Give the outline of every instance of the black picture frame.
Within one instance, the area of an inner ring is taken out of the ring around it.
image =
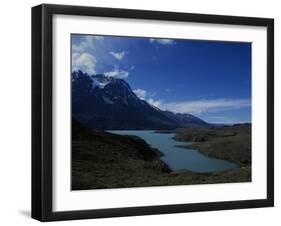
[[[124,9],[58,5],[43,4],[32,8],[32,218],[42,221],[73,220],[75,219],[98,218],[143,215],[188,212],[203,211],[237,209],[247,208],[268,207],[274,206],[274,19],[260,18],[212,15],[151,11]],[[187,204],[175,204],[155,206],[84,210],[79,210],[55,212],[52,209],[52,100],[52,20],[54,14],[91,16],[121,18],[146,19],[151,20],[174,21],[235,25],[262,26],[267,28],[267,198],[255,200],[216,202]]]

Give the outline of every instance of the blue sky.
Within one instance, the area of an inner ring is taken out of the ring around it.
[[[102,73],[109,76],[125,79],[134,91],[140,98],[145,100],[163,110],[168,110],[181,113],[190,113],[199,117],[209,122],[218,123],[226,123],[251,122],[251,43],[227,42],[191,40],[143,38],[104,36],[82,35],[76,35],[72,34],[72,70],[81,70],[90,74]]]

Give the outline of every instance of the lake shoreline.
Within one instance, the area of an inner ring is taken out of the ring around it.
[[[180,170],[184,170],[191,171],[195,173],[202,173],[217,172],[235,168],[238,168],[236,164],[230,162],[223,159],[211,157],[195,149],[189,148],[189,152],[182,151],[182,147],[179,148],[178,146],[187,146],[191,142],[182,141],[178,141],[174,139],[175,135],[174,131],[165,130],[165,132],[157,133],[157,131],[151,130],[111,130],[110,132],[114,134],[134,136],[138,137],[146,142],[153,148],[157,149],[163,153],[161,160],[169,166],[172,171]]]
[[[144,140],[136,136],[112,134],[104,131],[89,129],[77,122],[72,122],[72,184],[71,186],[72,190],[106,189],[111,188],[147,187],[164,186],[186,185],[199,184],[229,183],[242,182],[247,182],[251,181],[251,172],[250,168],[245,167],[223,171],[223,172],[198,173],[187,170],[171,170],[161,159],[162,151],[156,149],[150,145]]]
[[[248,124],[238,124],[231,126],[203,128],[183,129],[176,130],[175,135],[173,139],[181,141],[186,141],[193,142],[192,144],[182,145],[181,144],[181,148],[190,148],[198,150],[201,153],[207,155],[211,157],[222,159],[232,162],[241,166],[251,166],[251,124],[247,123]]]

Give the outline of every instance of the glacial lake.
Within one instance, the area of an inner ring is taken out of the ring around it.
[[[227,169],[238,168],[239,165],[226,161],[218,159],[212,158],[202,154],[196,150],[184,148],[177,147],[177,145],[186,145],[192,142],[185,142],[177,141],[173,139],[174,135],[173,133],[155,133],[154,131],[132,130],[114,130],[109,132],[122,135],[134,135],[140,137],[153,147],[158,149],[165,155],[161,157],[161,160],[167,164],[173,171],[178,170],[186,169],[195,172],[207,172],[222,171]]]

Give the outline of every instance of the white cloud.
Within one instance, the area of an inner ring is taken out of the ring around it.
[[[246,123],[250,122],[252,120],[242,120],[242,121],[238,119],[230,118],[232,117],[218,116],[210,116],[206,118],[209,123],[216,123],[229,124]]]
[[[119,61],[123,59],[126,53],[124,51],[120,52],[112,52],[111,50],[110,54],[116,59],[119,60]]]
[[[86,35],[85,37],[84,35],[80,42],[75,44],[73,42],[72,47],[72,71],[75,71],[80,70],[87,73],[91,75],[96,73],[96,61],[97,63],[96,57],[90,52],[93,50],[95,42],[99,40],[99,41],[103,40],[103,36],[96,36]]]
[[[146,100],[148,103],[158,108],[161,108],[162,104],[162,101],[160,100],[155,100],[151,98],[150,98]]]
[[[172,102],[168,103],[162,102],[158,105],[159,108],[163,110],[167,110],[178,113],[188,113],[199,114],[205,112],[215,112],[225,110],[230,110],[243,108],[252,106],[251,105],[251,100],[247,99],[215,99],[211,100],[206,100],[190,101],[176,102]]]
[[[105,72],[105,74],[104,72],[105,76],[109,77],[120,78],[120,79],[127,78],[129,74],[129,72],[123,70],[119,70],[116,66],[113,71]]]
[[[95,67],[96,65],[96,58],[92,55],[88,53],[77,53],[77,52],[72,54],[72,70],[75,71],[81,70],[82,71],[87,73],[91,75],[96,73]]]
[[[156,94],[156,92],[152,92],[152,93],[145,91],[147,90],[140,89],[136,89],[132,91],[137,95],[137,96],[139,99],[147,101],[148,103],[154,106],[159,107],[162,102],[161,100],[155,100],[151,97],[154,97]]]
[[[95,38],[94,39],[101,41],[105,40],[104,39],[104,37],[102,36],[91,36]]]
[[[94,44],[96,41],[100,41],[104,39],[102,36],[92,36],[86,35],[88,36],[83,36],[83,37],[82,41],[78,44],[72,44],[72,51],[75,52],[82,53],[87,52],[92,49],[94,48]]]
[[[170,45],[175,44],[175,41],[172,39],[159,39],[151,38],[148,40],[152,43],[156,43],[164,45]]]
[[[147,94],[146,90],[140,89],[135,89],[137,90],[133,90],[133,91],[138,97],[139,98],[142,100],[145,100],[146,96],[146,92]]]

